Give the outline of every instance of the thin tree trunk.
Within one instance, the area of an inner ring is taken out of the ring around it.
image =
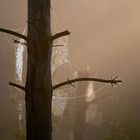
[[[25,89],[26,93],[25,97],[26,101],[26,124],[27,140],[51,140],[52,138],[51,114],[52,89],[51,76],[51,66],[50,68],[52,46],[51,37],[50,15],[50,0],[28,0],[28,43],[27,41],[28,47],[28,53],[27,72],[26,85]]]

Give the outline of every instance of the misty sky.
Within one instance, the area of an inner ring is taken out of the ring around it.
[[[52,9],[52,23],[53,33],[68,29],[72,32],[69,38],[69,44],[70,58],[72,63],[73,69],[81,69],[88,65],[96,72],[99,77],[105,78],[109,78],[114,75],[119,75],[124,82],[120,87],[109,91],[114,92],[118,92],[124,94],[133,95],[137,97],[140,91],[140,73],[139,75],[140,67],[140,4],[139,0],[74,0],[53,0]],[[15,117],[15,112],[10,110],[14,108],[12,108],[10,103],[8,97],[12,92],[8,85],[8,82],[13,80],[14,76],[14,50],[13,45],[9,45],[6,38],[4,34],[0,33],[0,113],[0,127],[13,124],[9,121],[10,117]],[[0,27],[2,27],[14,30],[17,29],[23,29],[26,23],[27,12],[27,4],[26,0],[0,0]],[[13,37],[9,36],[10,41]],[[9,116],[10,113],[14,115]],[[0,130],[0,135],[2,133]],[[4,121],[7,120],[7,123]],[[6,108],[3,110],[1,109]]]

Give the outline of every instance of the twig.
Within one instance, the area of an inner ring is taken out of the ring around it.
[[[68,80],[58,84],[54,86],[53,85],[53,90],[54,90],[63,86],[70,84],[71,85],[73,83],[83,81],[93,81],[97,82],[110,83],[111,85],[115,84],[115,85],[123,82],[120,80],[116,80],[116,78],[114,79],[109,80],[94,78],[77,78],[75,79],[69,80],[68,78]]]
[[[21,34],[14,31],[2,28],[0,28],[0,32],[2,32],[10,34],[16,36],[25,40],[27,40],[27,37]]]
[[[58,38],[65,36],[70,35],[70,32],[67,30],[60,32],[55,34],[55,35],[52,36],[52,41],[53,41]]]
[[[13,86],[22,90],[25,91],[25,87],[22,86],[15,83],[9,82],[9,85]]]
[[[68,81],[71,86],[75,88],[75,85],[72,84],[69,78],[68,77]]]
[[[27,45],[27,43],[18,41],[18,40],[13,39],[14,43],[17,44]]]
[[[65,45],[53,45],[53,47],[60,47]]]

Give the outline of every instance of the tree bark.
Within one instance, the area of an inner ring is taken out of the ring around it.
[[[52,92],[51,71],[51,65],[52,43],[51,39],[52,35],[51,36],[50,14],[50,0],[28,0],[28,40],[27,44],[28,50],[27,73],[26,82],[25,92],[26,108],[26,130],[27,140],[51,140],[52,138],[51,114],[51,112]]]

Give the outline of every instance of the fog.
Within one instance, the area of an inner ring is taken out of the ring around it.
[[[102,95],[110,92],[113,94],[118,94],[117,102],[115,106],[116,108],[120,108],[126,98],[129,103],[127,103],[135,109],[139,109],[140,75],[139,73],[140,69],[140,38],[139,40],[140,32],[140,0],[90,0],[86,1],[82,0],[73,0],[69,1],[63,0],[52,0],[52,33],[62,31],[68,29],[71,33],[68,40],[69,57],[71,63],[72,71],[81,70],[86,68],[86,66],[90,66],[91,71],[97,74],[93,75],[100,78],[110,79],[112,75],[113,76],[119,75],[119,76],[123,81],[122,85],[118,86],[117,88],[113,88],[109,86],[101,91]],[[18,126],[17,116],[16,111],[9,99],[9,96],[16,90],[8,86],[8,82],[14,80],[15,76],[15,68],[14,45],[12,41],[13,37],[0,33],[0,139],[8,140],[10,135],[12,138],[11,130]],[[10,0],[0,0],[0,27],[15,30],[22,32],[27,22],[27,1]],[[71,75],[69,71],[63,78],[60,78],[60,81],[65,80]],[[105,100],[102,102],[110,105],[114,101]],[[62,67],[62,69],[58,75],[61,77],[65,68]],[[139,110],[136,110],[135,116],[140,116]],[[102,84],[98,84],[94,88],[101,87]],[[107,105],[106,109],[110,108]],[[9,39],[10,45],[8,42]]]

